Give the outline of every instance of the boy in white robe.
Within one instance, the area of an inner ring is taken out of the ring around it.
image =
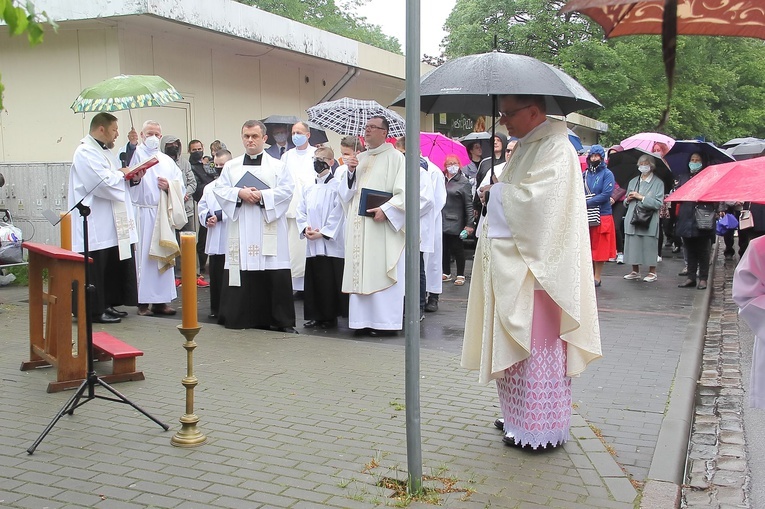
[[[286,214],[294,189],[291,173],[285,170],[282,162],[265,153],[264,148],[267,137],[265,124],[256,120],[249,120],[242,126],[242,138],[246,153],[227,162],[213,189],[228,224],[228,245],[218,322],[231,329],[259,328],[294,333],[295,317],[290,269],[290,257]],[[243,177],[250,185],[241,182]]]
[[[307,239],[304,300],[304,327],[308,328],[321,327],[326,329],[337,326],[337,316],[348,316],[348,295],[342,292],[342,283],[344,264],[345,238],[344,234],[345,216],[342,203],[338,194],[338,187],[341,181],[332,174],[331,169],[334,162],[334,152],[329,148],[320,148],[316,150],[314,160],[315,182],[304,188],[299,198],[296,213],[296,223],[301,236]]]

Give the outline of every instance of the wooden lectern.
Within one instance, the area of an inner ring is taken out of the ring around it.
[[[29,314],[30,360],[22,363],[21,370],[25,370],[52,365],[57,368],[57,381],[49,383],[47,390],[49,393],[78,387],[87,376],[86,295],[84,286],[85,280],[83,255],[57,247],[38,243],[24,242],[23,247],[28,250],[29,286]],[[77,338],[73,343],[72,335],[72,318],[73,302],[76,298]],[[43,291],[43,272],[46,268],[48,281],[47,292]],[[46,311],[44,320],[44,303]]]

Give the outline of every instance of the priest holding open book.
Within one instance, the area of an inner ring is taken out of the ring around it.
[[[344,161],[349,169],[338,189],[341,200],[346,203],[346,258],[343,282],[343,292],[350,294],[349,305],[349,328],[374,336],[395,335],[403,326],[404,287],[405,205],[405,157],[386,141],[389,127],[388,120],[380,115],[369,119],[365,128],[365,140],[368,150]]]
[[[242,139],[246,153],[227,162],[212,190],[222,208],[228,227],[227,251],[218,322],[230,329],[255,328],[294,332],[295,318],[290,267],[290,259],[286,213],[292,198],[294,184],[290,172],[285,171],[283,163],[263,151],[267,135],[266,126],[258,120],[249,120],[242,126]]]

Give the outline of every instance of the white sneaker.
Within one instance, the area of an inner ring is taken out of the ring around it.
[[[633,271],[633,272],[630,273],[624,276],[624,279],[627,280],[637,280],[641,279],[641,275],[638,273]]]
[[[661,256],[657,256],[657,262],[662,262],[662,258]]]
[[[616,259],[616,263],[619,264],[624,264],[624,258],[623,253],[618,253]]]
[[[644,276],[643,281],[646,282],[654,282],[658,279],[656,274],[654,273],[649,273],[645,278]]]

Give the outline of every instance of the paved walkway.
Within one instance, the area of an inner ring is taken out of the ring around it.
[[[0,287],[0,397],[7,409],[0,414],[0,507],[198,507],[361,508],[395,504],[391,490],[377,485],[386,479],[405,479],[406,455],[403,339],[359,341],[342,328],[336,335],[288,335],[255,331],[230,331],[206,324],[198,336],[196,410],[209,443],[191,450],[171,447],[170,438],[184,409],[185,353],[175,319],[132,317],[103,329],[146,352],[137,362],[146,375],[146,381],[118,384],[114,387],[170,425],[167,433],[128,406],[98,400],[87,403],[71,417],[65,416],[31,457],[25,451],[69,396],[65,393],[47,394],[44,389],[55,376],[51,369],[23,372],[17,369],[27,353],[28,322],[24,291]],[[660,281],[652,284],[622,280],[625,267],[608,264],[599,297],[605,357],[574,382],[575,413],[572,440],[561,448],[536,452],[504,446],[491,423],[498,413],[495,388],[477,385],[476,374],[459,369],[458,357],[467,288],[446,287],[440,312],[426,318],[423,335],[421,385],[424,473],[439,479],[426,482],[426,486],[451,487],[438,497],[444,507],[467,508],[503,507],[632,508],[638,502],[635,488],[647,476],[680,353],[680,345],[693,302],[704,292],[676,288],[681,260],[666,257],[659,267]]]

